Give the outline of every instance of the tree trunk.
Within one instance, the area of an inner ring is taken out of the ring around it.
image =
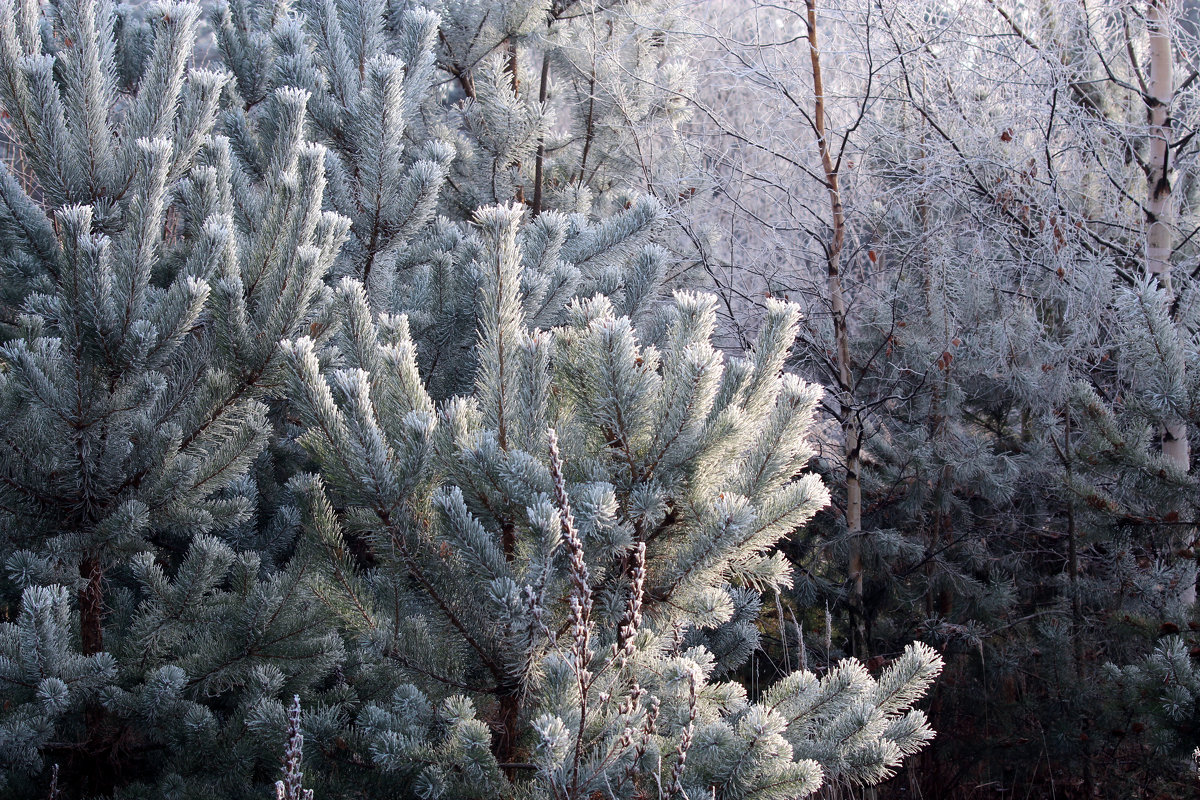
[[[497,699],[499,706],[495,723],[495,733],[492,744],[493,752],[497,760],[510,778],[514,776],[512,765],[515,761],[517,733],[520,708],[520,688],[517,684],[497,687]]]
[[[96,699],[86,703],[84,710],[84,736],[77,758],[72,760],[71,768],[87,793],[107,793],[116,784],[118,763],[112,748],[113,738],[103,706]],[[78,593],[81,646],[82,653],[88,656],[103,652],[103,615],[104,609],[103,586],[103,569],[100,559],[94,555],[88,555],[81,562],[79,568],[80,576],[87,582]]]
[[[1075,500],[1072,489],[1073,477],[1072,422],[1070,407],[1065,409],[1062,455],[1067,485],[1064,495],[1067,499],[1066,506],[1068,546],[1068,583],[1071,594],[1071,636],[1076,678],[1081,687],[1087,679],[1083,638],[1084,618],[1079,584],[1080,570],[1078,536],[1074,507]],[[1089,733],[1091,721],[1090,711],[1080,715],[1080,740],[1086,756],[1082,761],[1084,792],[1085,797],[1092,797],[1094,781]]]
[[[1172,136],[1170,110],[1173,99],[1173,58],[1170,25],[1165,0],[1151,0],[1146,11],[1149,34],[1149,72],[1147,105],[1149,113],[1150,131],[1148,173],[1148,194],[1146,206],[1146,269],[1168,293],[1172,292],[1171,260],[1172,236],[1169,218],[1171,213],[1170,150]],[[1163,459],[1185,474],[1190,469],[1190,452],[1187,425],[1184,419],[1169,419],[1160,433]],[[1196,588],[1194,577],[1181,591],[1180,599],[1187,604],[1195,604]],[[1188,528],[1182,536],[1173,537],[1176,549],[1188,546],[1194,532]]]
[[[511,86],[514,96],[518,97],[520,92],[519,73],[519,62],[517,44],[515,39],[510,38],[508,42],[507,55],[507,70],[510,74]],[[513,199],[514,203],[525,205],[525,193],[523,185],[517,185]],[[514,169],[519,176],[521,163],[518,159],[513,164]]]
[[[544,167],[545,149],[545,137],[543,132],[539,137],[535,160],[534,187],[532,205],[532,216],[536,217],[541,213],[543,201]],[[542,58],[538,98],[540,103],[545,104],[548,94],[548,77],[550,61],[548,52]]]
[[[1173,78],[1172,47],[1164,0],[1152,0],[1148,9],[1150,56],[1149,90],[1150,150],[1148,181],[1146,252],[1146,269],[1167,292],[1172,291],[1171,264],[1172,237],[1169,223],[1171,192],[1169,176],[1171,133],[1169,113],[1173,97]],[[1168,423],[1163,432],[1162,454],[1173,465],[1185,471],[1189,468],[1189,446],[1186,427],[1181,420]]]
[[[835,342],[836,378],[839,408],[844,437],[843,450],[846,492],[845,514],[850,547],[848,575],[851,585],[850,607],[853,619],[852,650],[857,657],[864,658],[867,654],[865,610],[863,606],[863,567],[861,541],[862,522],[861,463],[861,426],[853,400],[853,388],[845,301],[840,269],[840,258],[845,239],[845,219],[840,193],[838,167],[834,162],[826,129],[824,93],[816,20],[816,0],[806,0],[808,33],[814,96],[813,126],[822,163],[831,211],[832,239],[826,246],[827,275]]]
[[[79,593],[79,604],[81,647],[84,655],[93,655],[103,651],[103,572],[99,557],[87,556],[82,561],[79,569],[81,577],[87,581]]]

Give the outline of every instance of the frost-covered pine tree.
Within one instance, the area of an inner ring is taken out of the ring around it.
[[[514,188],[496,189],[512,163],[532,163],[498,144],[480,144],[480,137],[515,138],[526,123],[515,108],[533,102],[526,91],[518,93],[499,59],[484,59],[465,73],[446,54],[468,46],[456,41],[468,19],[478,41],[469,47],[496,49],[519,29],[497,23],[512,16],[463,4],[435,4],[437,12],[418,3],[387,4],[370,0],[339,3],[315,1],[259,7],[241,1],[222,6],[215,18],[221,52],[235,74],[239,100],[230,120],[252,113],[262,92],[291,85],[309,92],[313,135],[330,149],[330,204],[351,221],[351,236],[333,272],[362,280],[374,309],[407,314],[430,390],[439,399],[471,387],[471,370],[461,367],[471,360],[476,326],[475,294],[480,276],[465,267],[476,259],[470,228],[477,205],[515,197]],[[662,235],[663,204],[638,190],[641,185],[634,171],[611,169],[603,181],[610,190],[600,202],[587,199],[602,193],[577,177],[568,203],[537,202],[522,238],[524,307],[533,324],[546,328],[560,321],[568,300],[600,293],[614,297],[622,313],[638,316],[657,295],[665,272],[665,253],[654,243]],[[540,111],[531,116],[529,136],[549,136],[550,117]],[[470,188],[482,180],[491,189]],[[445,88],[451,79],[460,91]]]
[[[550,207],[567,212],[624,203],[631,188],[669,202],[679,197],[687,180],[677,128],[690,114],[682,95],[691,81],[683,54],[688,46],[687,23],[676,4],[657,0],[629,0],[608,4],[574,0],[455,0],[435,4],[444,20],[436,57],[444,72],[453,78],[452,95],[462,121],[454,199],[469,210],[486,203],[517,201],[528,204],[535,215]],[[435,5],[425,0],[405,0],[398,5]]]
[[[226,74],[188,67],[201,9],[192,3],[157,5],[141,11],[97,0],[21,1],[0,5],[0,96],[24,172],[0,167],[4,299],[0,354],[0,516],[7,594],[20,598],[2,632],[0,786],[18,797],[34,790],[25,780],[59,764],[60,785],[97,796],[130,781],[200,774],[213,786],[224,780],[212,760],[231,768],[232,780],[250,778],[236,763],[245,713],[228,711],[252,703],[264,686],[308,688],[341,659],[341,641],[312,624],[309,604],[297,597],[302,575],[285,569],[265,577],[256,553],[236,553],[217,537],[249,521],[257,499],[248,471],[272,433],[264,400],[282,385],[280,340],[311,330],[326,294],[323,281],[346,234],[346,222],[323,210],[324,150],[304,139],[305,93],[284,88],[261,99],[266,113],[234,142],[215,129]],[[145,777],[137,765],[163,749],[168,755]]]
[[[389,17],[383,3],[363,2],[344,5],[332,1],[303,3],[293,10],[286,4],[260,4],[238,0],[219,7],[216,29],[221,53],[235,74],[239,101],[228,117],[239,128],[267,92],[287,85],[310,92],[310,121],[314,134],[330,147],[328,201],[351,222],[352,237],[339,255],[339,272],[356,277],[369,287],[394,278],[396,260],[405,256],[418,236],[427,232],[454,153],[450,145],[422,123],[418,112],[429,97],[436,73],[431,49],[438,33],[438,16],[420,9]]]
[[[191,3],[117,7],[103,0],[0,0],[0,99],[16,144],[0,172],[0,270],[0,537],[8,615],[0,629],[0,794],[14,796],[243,798],[267,796],[285,756],[281,795],[469,797],[803,796],[827,781],[874,784],[933,735],[914,705],[941,667],[936,652],[914,645],[875,679],[852,660],[817,676],[800,669],[757,697],[728,677],[755,647],[757,597],[791,579],[776,546],[828,499],[819,479],[805,473],[817,390],[782,371],[798,322],[793,306],[774,304],[755,349],[733,360],[713,350],[714,301],[687,293],[656,303],[666,255],[649,242],[662,206],[631,194],[614,165],[596,202],[466,208],[453,170],[479,184],[483,163],[462,157],[470,108],[447,99],[433,71],[440,18],[404,3],[232,4],[214,16],[224,71],[190,67],[201,9]]]
[[[1104,720],[1113,727],[1113,736],[1124,736],[1126,726],[1147,732],[1150,748],[1157,757],[1173,757],[1185,761],[1190,755],[1194,760],[1195,732],[1200,722],[1200,672],[1186,642],[1182,637],[1171,635],[1163,638],[1146,657],[1137,663],[1121,666],[1106,663],[1101,672],[1107,694]]]
[[[436,404],[423,386],[406,317],[373,314],[361,285],[347,278],[336,288],[339,329],[325,350],[306,337],[287,345],[296,378],[292,394],[305,429],[300,438],[322,474],[292,482],[305,510],[301,551],[319,580],[315,592],[362,648],[347,681],[377,691],[358,718],[364,752],[396,788],[429,797],[509,796],[588,797],[591,793],[795,797],[813,792],[824,779],[874,784],[931,735],[912,703],[940,668],[938,656],[923,646],[912,647],[875,682],[857,662],[844,662],[821,678],[798,670],[758,699],[722,677],[753,649],[730,647],[742,657],[722,661],[687,634],[723,631],[745,592],[759,593],[789,583],[789,567],[773,546],[828,500],[818,478],[802,473],[811,453],[805,439],[819,392],[780,371],[798,324],[795,307],[775,303],[756,347],[743,359],[725,360],[710,344],[716,320],[713,298],[681,293],[659,313],[657,345],[641,342],[633,325],[604,296],[571,304],[565,325],[544,332],[526,324],[520,300],[520,209],[496,206],[478,212],[479,366],[472,395]]]

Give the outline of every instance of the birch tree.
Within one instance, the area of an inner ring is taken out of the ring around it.
[[[1094,690],[1097,652],[1120,661],[1142,658],[1153,638],[1129,637],[1111,619],[1139,619],[1148,631],[1183,624],[1190,612],[1192,481],[1168,426],[1195,422],[1190,380],[1195,331],[1189,304],[1194,231],[1195,108],[1191,29],[1178,6],[1122,3],[1054,8],[981,1],[977,4],[843,4],[815,12],[824,42],[822,88],[814,87],[803,12],[750,3],[713,12],[706,57],[720,75],[719,90],[699,93],[697,127],[722,147],[696,147],[716,186],[708,238],[696,257],[722,292],[730,341],[744,335],[764,294],[786,295],[807,304],[806,331],[815,331],[797,363],[830,390],[825,446],[836,503],[848,494],[833,304],[823,243],[834,240],[828,181],[812,114],[820,97],[837,166],[844,233],[839,274],[845,306],[855,404],[862,422],[864,589],[868,635],[907,616],[906,635],[920,630],[984,665],[1017,662],[1039,677],[1033,696],[1078,698],[1063,719],[1061,760],[1083,781],[1102,737],[1086,719],[1103,697]],[[832,536],[823,547],[798,547],[812,566],[796,598],[852,603],[846,550]],[[1165,43],[1170,46],[1170,111],[1160,110],[1149,80]],[[1151,238],[1164,244],[1173,289],[1167,294],[1149,263]],[[946,711],[967,725],[977,709],[948,695]],[[771,106],[785,110],[764,126],[750,109]],[[1061,673],[1038,666],[1050,651],[1063,656]],[[929,761],[922,780],[937,781],[940,762]],[[986,695],[1004,682],[972,684]],[[1154,169],[1166,155],[1165,184]]]

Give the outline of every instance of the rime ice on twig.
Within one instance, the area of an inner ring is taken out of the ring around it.
[[[589,669],[592,653],[590,645],[592,597],[582,541],[576,529],[566,489],[556,431],[550,427],[547,432],[551,475],[554,483],[555,497],[561,517],[564,537],[569,550],[569,566],[572,586],[569,617],[573,634],[572,649],[572,660],[580,694],[580,718],[572,769],[572,784],[577,787],[579,766],[582,756],[584,733],[588,710],[588,694],[593,676]]]
[[[584,556],[583,544],[576,529],[566,490],[556,432],[552,428],[547,431],[551,474],[554,482],[555,498],[561,515],[564,537],[568,547],[572,590],[570,598],[570,617],[573,636],[572,654],[574,668],[582,688],[586,688],[590,681],[589,663],[591,658],[590,643],[590,614],[592,607],[592,594],[590,589],[588,568]]]
[[[695,673],[689,673],[689,707],[688,722],[681,734],[677,748],[676,761],[672,771],[672,782],[669,796],[674,797],[683,794],[682,778],[692,740],[697,712],[696,678]]]
[[[613,655],[617,658],[619,667],[623,668],[634,647],[634,641],[642,621],[642,605],[644,592],[646,552],[645,542],[638,542],[635,548],[633,564],[630,572],[631,582],[629,600],[619,625],[617,639],[613,646]]]
[[[275,783],[276,800],[312,800],[313,790],[302,788],[303,773],[301,769],[303,738],[300,726],[301,709],[299,696],[295,695],[289,708],[287,729],[288,737],[283,760],[283,778]]]

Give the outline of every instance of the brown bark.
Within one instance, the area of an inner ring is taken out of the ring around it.
[[[594,68],[589,79],[589,91],[588,108],[585,125],[584,143],[580,163],[578,179],[582,184],[585,180],[586,166],[594,135],[595,88],[595,73]]]
[[[539,139],[535,160],[534,187],[532,205],[532,216],[535,217],[541,214],[543,199],[545,143],[543,134]],[[549,55],[544,53],[542,60],[538,98],[540,103],[544,104],[548,97]]]
[[[71,761],[72,771],[76,772],[82,785],[90,791],[106,791],[115,785],[121,760],[117,752],[120,746],[119,733],[113,729],[102,706],[96,700],[87,704],[84,710],[85,731],[82,746]],[[94,655],[104,651],[103,632],[104,598],[103,593],[103,569],[100,559],[94,555],[88,555],[80,562],[79,571],[86,584],[78,593],[81,645],[83,655]]]
[[[1071,634],[1076,676],[1081,685],[1086,678],[1083,638],[1084,619],[1079,584],[1080,569],[1078,541],[1078,532],[1074,510],[1074,500],[1070,487],[1072,480],[1072,421],[1069,406],[1064,417],[1064,432],[1062,454],[1068,484],[1066,509],[1067,519],[1069,585],[1071,593]],[[1082,761],[1085,796],[1092,797],[1093,780],[1091,758],[1086,756]],[[1090,748],[1087,744],[1091,718],[1085,713],[1080,720],[1080,738],[1086,752]]]
[[[92,655],[102,652],[104,648],[102,624],[103,620],[103,571],[99,558],[95,556],[86,556],[79,566],[80,575],[87,582],[78,594],[79,606],[81,643],[83,655]]]
[[[814,96],[813,126],[824,173],[831,213],[832,239],[826,246],[827,275],[836,351],[835,356],[839,409],[844,437],[843,452],[846,473],[845,482],[846,495],[845,508],[847,530],[850,541],[848,572],[852,592],[850,603],[853,620],[852,650],[861,659],[867,655],[867,638],[863,591],[864,572],[861,542],[862,521],[861,464],[861,426],[853,400],[853,389],[845,299],[840,267],[840,259],[845,240],[845,216],[840,194],[839,169],[834,161],[826,128],[825,102],[816,19],[816,0],[806,0],[808,33]]]
[[[492,745],[493,753],[500,765],[510,765],[516,762],[516,746],[520,707],[520,690],[518,685],[505,685],[497,688],[497,699],[499,706],[494,726],[494,735]],[[506,771],[511,773],[512,767],[505,767]]]
[[[519,96],[520,87],[519,76],[519,64],[517,44],[515,39],[509,39],[507,47],[507,70],[510,74],[511,86],[514,96]],[[523,205],[525,201],[525,194],[523,185],[518,185],[515,192],[514,201]],[[518,160],[514,165],[519,175],[521,164]]]
[[[517,45],[515,39],[509,39],[507,49],[507,56],[508,60],[507,69],[510,75],[511,83],[511,87],[514,95],[519,95],[519,66]]]

